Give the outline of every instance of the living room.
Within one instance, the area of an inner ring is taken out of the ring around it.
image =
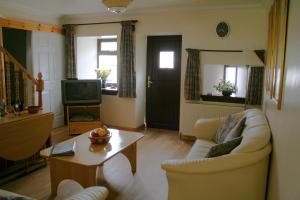
[[[211,64],[236,64],[241,56],[236,52],[229,51],[245,51],[266,50],[265,57],[267,57],[269,12],[273,1],[255,0],[226,2],[222,1],[194,1],[186,2],[178,1],[165,3],[157,1],[152,3],[135,0],[128,6],[128,10],[121,14],[113,14],[107,11],[105,6],[100,1],[96,4],[92,2],[86,7],[79,2],[74,3],[74,8],[56,2],[34,6],[35,1],[27,5],[16,0],[11,2],[1,1],[0,13],[3,18],[22,20],[55,25],[60,27],[64,24],[75,24],[75,38],[86,37],[98,37],[112,35],[117,35],[118,50],[120,46],[122,25],[118,22],[130,20],[136,20],[134,34],[134,61],[136,81],[136,98],[123,98],[116,95],[102,95],[101,110],[101,122],[111,127],[136,131],[144,126],[147,109],[146,105],[147,99],[146,89],[148,80],[147,73],[147,37],[152,36],[160,36],[181,35],[182,39],[180,68],[179,119],[177,131],[165,130],[171,141],[180,145],[167,153],[170,158],[158,151],[164,151],[163,147],[156,147],[160,144],[155,141],[156,154],[150,154],[143,149],[145,155],[137,153],[138,165],[141,157],[147,156],[160,157],[154,162],[160,169],[160,161],[165,159],[184,158],[193,144],[187,139],[193,139],[195,122],[200,118],[210,118],[223,116],[244,111],[246,105],[220,102],[185,100],[185,83],[188,60],[188,53],[185,49],[200,49],[200,65]],[[286,59],[282,82],[283,81],[281,110],[277,110],[277,105],[269,96],[265,85],[262,105],[254,106],[263,110],[268,120],[272,134],[272,154],[266,195],[268,199],[296,199],[300,196],[296,186],[298,182],[297,169],[299,162],[297,154],[297,116],[299,116],[298,89],[298,71],[299,59],[296,53],[300,49],[296,37],[299,32],[297,20],[299,7],[299,3],[294,0],[290,0],[287,36]],[[54,127],[61,127],[64,123],[64,113],[60,91],[60,82],[64,77],[64,54],[63,35],[33,31],[33,41],[48,41],[49,47],[56,64],[52,65],[50,61],[43,61],[41,57],[34,58],[32,62],[34,68],[32,73],[36,78],[39,71],[43,72],[45,83],[43,95],[43,109],[54,113]],[[226,22],[229,27],[229,31],[227,37],[219,37],[215,30],[219,22]],[[165,198],[168,192],[167,186],[163,186],[164,190],[156,190],[155,187],[149,186],[152,192],[156,192]],[[78,65],[79,49],[76,49],[77,55],[77,66],[78,72],[87,68],[97,68],[97,64],[89,66]],[[25,183],[17,182],[16,187],[28,187],[31,183],[28,179]],[[146,145],[149,138],[146,133],[140,143]],[[38,50],[45,51],[41,48],[46,42],[36,43]],[[36,193],[31,189],[24,189],[26,195]],[[165,176],[162,170],[152,173],[158,173],[156,177]],[[55,129],[54,134],[61,134],[59,129]],[[150,176],[143,168],[143,175]],[[101,24],[79,25],[77,24],[99,23]],[[50,80],[50,74],[58,75]],[[131,199],[139,199],[134,193]],[[159,195],[154,195],[153,199],[159,199]],[[251,63],[244,62],[240,65],[247,65]],[[295,156],[290,156],[291,152],[295,152]],[[203,51],[204,50],[215,50],[215,52]],[[50,195],[50,187],[48,182],[48,191]],[[173,146],[167,142],[168,148]],[[123,162],[121,158],[115,162]],[[162,181],[167,185],[165,177]],[[50,67],[48,72],[45,66]],[[152,185],[159,184],[154,181]],[[203,94],[210,92],[205,90]],[[219,52],[223,50],[230,52]],[[91,76],[96,77],[96,73]],[[106,24],[100,23],[113,22]]]

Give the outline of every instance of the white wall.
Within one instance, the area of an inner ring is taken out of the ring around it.
[[[77,37],[77,44],[76,42],[77,50],[76,54],[77,56],[77,73],[78,79],[91,79],[91,78],[95,79],[96,77],[95,69],[97,68],[97,37]]]
[[[105,108],[105,101],[102,108],[110,111],[109,115],[119,116],[117,121],[111,117],[112,122],[119,126],[132,127],[136,127],[143,124],[145,111],[145,89],[146,67],[146,46],[147,36],[152,35],[160,35],[181,34],[183,39],[182,44],[181,82],[180,125],[180,131],[186,134],[191,134],[192,130],[191,124],[199,117],[204,115],[203,110],[209,110],[209,106],[202,104],[192,104],[186,103],[183,96],[184,84],[184,76],[186,68],[187,57],[186,48],[217,49],[231,49],[244,50],[265,49],[266,45],[267,19],[265,10],[258,8],[243,9],[229,9],[201,10],[173,11],[155,12],[137,13],[109,16],[86,15],[64,18],[64,23],[78,23],[91,22],[112,21],[134,19],[139,21],[136,25],[136,62],[137,84],[137,99],[121,99],[117,97],[103,97],[110,100],[109,106]],[[227,38],[221,39],[216,36],[215,30],[217,23],[224,20],[230,24],[230,34]],[[83,26],[79,28],[82,36],[83,32],[89,35],[109,30],[109,28],[99,28],[103,25],[97,26]],[[228,112],[235,112],[238,110],[221,106],[217,107],[222,107],[220,112],[217,108],[216,116],[224,110],[228,110]],[[111,103],[113,98],[116,104]],[[116,28],[120,29],[120,25]],[[115,23],[110,26],[115,26]]]
[[[299,141],[300,141],[299,125],[300,111],[300,59],[299,55],[300,49],[300,42],[299,38],[300,32],[300,0],[290,0],[290,6],[288,27],[287,40],[286,60],[283,93],[282,109],[280,111],[276,109],[273,101],[269,99],[266,94],[265,100],[265,110],[271,127],[273,140],[273,148],[270,179],[269,194],[268,200],[293,200],[300,199],[300,149]]]

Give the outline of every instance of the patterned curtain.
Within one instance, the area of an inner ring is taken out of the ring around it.
[[[187,67],[185,77],[185,82],[184,91],[185,99],[188,100],[200,100],[201,89],[200,88],[200,50],[194,49],[187,49],[188,54]]]
[[[120,68],[119,89],[119,97],[123,97],[134,98],[136,97],[136,75],[134,65],[134,22],[130,21],[123,21],[122,23],[121,21],[122,29],[121,35],[120,50]]]
[[[76,62],[75,49],[75,27],[72,25],[64,25],[65,33],[65,69],[66,77],[67,79],[72,78],[77,78]]]
[[[248,92],[247,97],[246,104],[255,105],[261,105],[262,103],[263,89],[264,71],[264,67],[251,67],[250,69],[250,73],[248,85]]]

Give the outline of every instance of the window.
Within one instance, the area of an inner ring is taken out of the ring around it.
[[[215,96],[217,95],[221,95],[214,87],[219,81],[223,79],[227,80],[236,85],[238,89],[237,93],[232,94],[232,97],[242,97],[242,98],[246,96],[247,74],[247,67],[242,65],[235,65],[213,64],[205,64],[203,68],[202,84],[203,94],[205,95],[207,94]]]
[[[172,51],[161,51],[159,55],[159,68],[162,69],[173,69],[174,67],[174,52]]]
[[[114,35],[110,36],[101,36],[97,41],[97,68],[99,69],[103,69],[111,71],[107,78],[106,82],[106,86],[107,88],[116,89],[117,87],[117,62],[118,64],[117,57],[117,36]]]

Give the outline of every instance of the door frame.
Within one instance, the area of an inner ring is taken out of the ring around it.
[[[149,38],[160,38],[160,39],[165,41],[170,40],[179,40],[180,42],[180,50],[178,51],[180,56],[179,55],[178,68],[178,100],[177,98],[178,104],[178,123],[174,129],[179,131],[180,125],[180,120],[181,100],[181,82],[182,54],[182,35],[150,35],[148,36],[147,37],[147,43],[146,62],[146,72],[145,83],[146,81],[145,87],[146,91],[145,112],[145,123],[147,127],[149,125],[147,125],[149,114],[149,105],[150,107],[148,100],[149,91],[148,88],[148,76],[151,70],[150,69],[150,65],[152,64],[152,60],[150,59],[149,58],[149,49],[150,51],[149,42]]]

